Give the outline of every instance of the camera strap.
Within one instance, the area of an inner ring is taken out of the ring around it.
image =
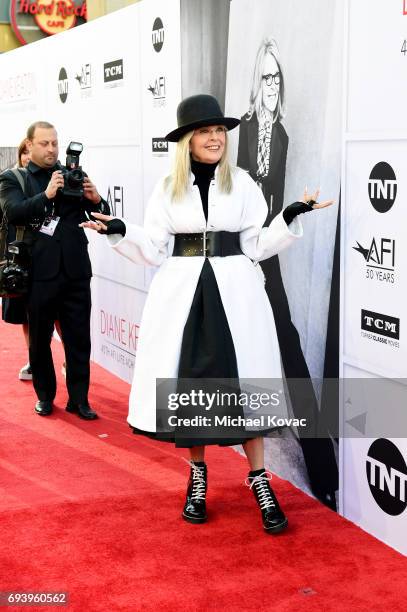
[[[26,194],[26,184],[25,179],[26,171],[23,167],[22,169],[16,168],[12,168],[11,171],[17,179],[25,196]],[[22,241],[24,237],[25,226],[16,226],[16,241]],[[7,225],[7,220],[6,223]]]

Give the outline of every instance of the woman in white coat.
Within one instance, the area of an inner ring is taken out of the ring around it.
[[[178,128],[167,134],[167,140],[178,143],[173,172],[158,183],[148,204],[143,228],[112,217],[95,213],[96,220],[81,225],[108,235],[109,243],[117,252],[139,264],[159,266],[150,288],[143,312],[133,382],[130,396],[128,421],[134,432],[189,448],[191,470],[182,518],[193,523],[206,522],[207,467],[204,460],[206,444],[230,445],[242,443],[250,466],[247,483],[253,491],[261,510],[264,529],[270,534],[286,529],[288,522],[269,483],[272,475],[264,469],[263,436],[268,430],[250,431],[241,425],[242,409],[236,403],[227,409],[215,400],[210,406],[194,405],[200,384],[208,392],[208,380],[225,379],[239,383],[239,379],[281,379],[280,354],[272,311],[256,264],[284,249],[303,234],[298,214],[328,205],[333,202],[316,203],[318,192],[312,196],[304,195],[304,201],[292,204],[279,214],[268,227],[262,227],[267,214],[267,206],[260,189],[244,170],[230,167],[227,156],[227,130],[237,126],[240,120],[224,116],[216,99],[208,95],[196,95],[183,100],[177,110]],[[159,385],[157,379],[178,380],[177,393],[166,394],[166,399],[180,400],[180,392],[187,391],[190,401],[169,415],[157,408]],[[216,415],[236,420],[240,425],[221,428],[213,425]],[[210,421],[199,421],[200,427],[189,427],[186,417],[206,415]]]

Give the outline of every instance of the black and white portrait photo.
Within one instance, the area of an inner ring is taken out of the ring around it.
[[[293,414],[307,414],[314,418],[319,414],[325,365],[335,241],[340,190],[341,48],[342,13],[338,2],[327,3],[320,0],[281,3],[275,0],[232,0],[230,7],[225,106],[226,112],[242,117],[236,134],[231,133],[231,158],[233,163],[246,170],[262,190],[269,209],[266,225],[287,205],[300,199],[305,188],[312,192],[321,187],[321,199],[332,198],[337,204],[316,219],[303,218],[304,238],[289,251],[262,262],[266,290],[273,310],[280,347],[282,364]],[[301,440],[302,453],[297,443],[269,439],[268,455],[270,463],[276,471],[306,489],[310,489],[329,504],[336,486],[336,468],[332,443],[326,431],[322,440]],[[301,386],[296,384],[296,379],[301,379]],[[330,329],[329,335],[339,331]]]

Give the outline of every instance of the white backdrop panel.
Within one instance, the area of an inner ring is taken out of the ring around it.
[[[343,256],[344,276],[343,292],[345,325],[344,325],[343,348],[345,356],[358,360],[361,366],[382,375],[407,377],[407,346],[404,327],[407,308],[407,269],[402,264],[407,254],[405,236],[407,185],[405,178],[405,143],[401,141],[369,141],[348,143],[346,150],[346,182],[345,205],[343,212],[344,246]],[[388,163],[396,173],[397,193],[393,206],[386,213],[380,213],[372,206],[369,196],[369,177],[374,166],[381,161]],[[383,342],[362,336],[361,323],[361,309],[400,319],[399,347],[382,336]],[[371,253],[358,251],[354,248],[362,247]]]
[[[95,276],[92,280],[92,295],[93,299],[92,318],[92,341],[93,359],[108,370],[128,382],[132,380],[134,364],[137,348],[138,335],[145,294],[129,287],[121,286],[114,282]],[[123,414],[127,416],[127,405],[123,405]]]
[[[407,53],[401,53],[403,43],[407,37],[407,15],[403,15],[403,0],[351,0],[349,4],[348,22],[349,68],[347,76],[348,88],[348,112],[346,129],[351,132],[367,132],[371,131],[384,132],[391,130],[399,133],[407,130],[407,115],[405,111],[405,105],[407,97],[407,82],[404,77],[407,67]]]
[[[107,200],[114,216],[123,217],[130,222],[143,225],[143,215],[142,172],[142,157],[140,147],[112,146],[104,147],[90,148],[87,152],[88,161],[86,167],[90,175],[97,185],[100,192]],[[92,232],[87,232],[91,245],[92,263],[94,274],[141,290],[145,290],[144,273],[144,267],[139,266],[120,256],[112,249],[108,247],[106,239]]]
[[[402,472],[395,464],[393,455],[387,452],[376,458],[374,469],[368,455],[372,445],[380,436],[379,432],[375,432],[375,437],[367,437],[346,425],[346,421],[355,417],[357,413],[365,413],[368,429],[372,411],[366,403],[348,395],[345,388],[343,411],[343,419],[345,436],[342,440],[343,462],[343,478],[344,494],[343,512],[344,516],[402,553],[407,555],[407,532],[406,509],[395,516],[388,513],[394,504],[400,504],[401,509],[406,498],[407,469],[404,467]],[[383,409],[389,422],[392,418],[392,412],[405,407],[407,388],[399,383],[386,381],[386,389],[390,390],[391,400],[383,403]],[[360,378],[360,386],[352,383],[352,390],[359,392],[353,394],[363,398],[363,383],[369,386],[369,379],[376,378],[373,374],[345,365],[344,377],[350,379]],[[399,451],[402,455],[407,456],[407,438],[390,438],[388,446],[395,452]],[[370,390],[365,386],[366,396],[370,396]],[[379,504],[373,495],[378,496]]]
[[[406,378],[405,312],[406,308],[405,234],[407,185],[405,178],[406,119],[407,85],[403,77],[407,63],[407,53],[401,53],[406,36],[407,15],[403,15],[403,2],[398,0],[348,0],[345,35],[346,51],[343,139],[341,245],[341,341],[340,372],[345,380],[341,419],[345,432],[340,445],[341,493],[342,512],[345,516],[403,553],[407,555],[407,535],[405,507],[407,472],[406,462],[407,452],[406,429],[403,423],[393,432],[391,425],[399,414],[405,416],[406,386],[395,380]],[[381,427],[373,419],[372,405],[378,400],[382,402],[387,424]],[[372,385],[384,382],[386,392],[382,398],[371,395]],[[361,387],[353,385],[357,392],[355,397],[347,391],[354,378],[362,379]],[[355,439],[355,427],[346,422],[355,418],[356,429],[360,429],[360,436]],[[387,164],[385,171],[376,165],[382,162]],[[391,513],[397,505],[401,511]]]

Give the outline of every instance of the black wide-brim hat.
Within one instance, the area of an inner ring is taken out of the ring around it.
[[[225,117],[221,109],[217,100],[213,96],[205,94],[200,94],[185,98],[178,106],[177,111],[177,118],[178,128],[172,131],[166,135],[166,140],[173,142],[178,142],[181,137],[190,131],[202,127],[213,125],[222,125],[226,126],[228,130],[235,128],[240,123],[240,119],[228,117]]]

